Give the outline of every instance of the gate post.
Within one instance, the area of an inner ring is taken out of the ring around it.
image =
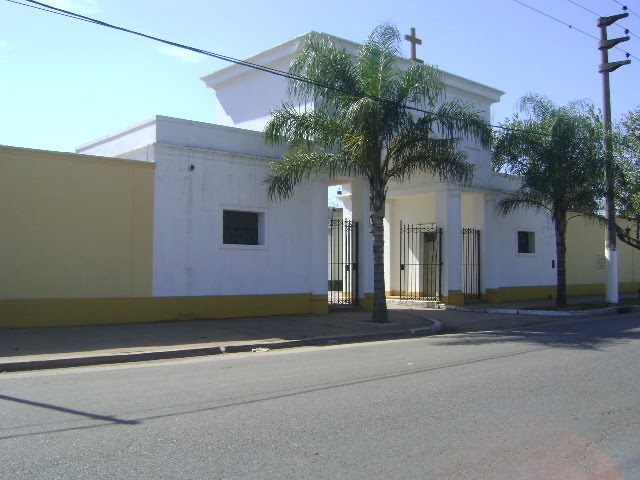
[[[342,198],[344,210],[344,218],[358,223],[361,230],[358,236],[358,244],[357,248],[359,257],[357,275],[357,280],[359,300],[359,305],[366,310],[372,310],[373,306],[373,263],[372,236],[370,232],[369,221],[369,189],[364,179],[360,178],[352,178],[349,184],[343,184],[343,193]]]
[[[464,299],[462,288],[462,264],[461,260],[462,244],[460,232],[462,227],[461,220],[461,190],[443,190],[436,193],[436,216],[437,224],[442,227],[442,250],[443,274],[442,281],[444,302],[453,305],[464,305]]]
[[[310,260],[311,266],[311,303],[310,307],[311,313],[321,314],[328,312],[328,306],[327,297],[328,293],[327,270],[328,247],[327,236],[327,181],[314,180],[310,182],[311,196],[311,209],[310,213],[311,223],[311,243],[309,251],[311,256]]]
[[[498,265],[497,259],[501,258],[500,243],[496,238],[499,234],[497,223],[496,204],[499,196],[493,194],[484,194],[484,224],[481,228],[483,229],[483,237],[480,247],[481,269],[480,273],[481,277],[481,285],[485,292],[481,292],[481,298],[490,303],[500,303],[500,283]]]

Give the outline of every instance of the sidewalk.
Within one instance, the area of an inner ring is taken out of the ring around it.
[[[475,305],[481,311],[427,309],[416,302],[412,303],[389,300],[389,324],[370,324],[370,312],[341,310],[322,315],[306,315],[146,323],[90,326],[11,329],[0,329],[0,372],[4,372],[177,358],[270,349],[373,341],[433,334],[441,331],[460,332],[511,328],[567,320],[553,312],[537,311],[535,315],[518,314],[518,309],[528,306],[542,307],[554,301],[521,302],[500,305],[500,309],[489,308],[485,305]],[[576,314],[591,315],[593,311],[583,311]],[[607,313],[616,313],[613,308]]]

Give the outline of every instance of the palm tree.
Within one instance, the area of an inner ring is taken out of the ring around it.
[[[602,221],[597,215],[598,199],[602,198],[602,182],[603,156],[598,125],[589,109],[583,102],[574,102],[565,107],[557,107],[546,97],[535,94],[527,94],[520,101],[520,109],[526,115],[521,119],[517,113],[511,120],[500,125],[505,129],[495,135],[493,143],[493,165],[495,170],[521,176],[521,185],[516,191],[503,197],[498,203],[497,209],[505,215],[521,208],[532,208],[539,211],[546,211],[554,224],[557,261],[557,291],[556,302],[558,306],[565,306],[567,301],[566,284],[566,233],[568,220],[584,215],[596,221]]]
[[[440,71],[431,66],[414,64],[404,71],[399,68],[400,35],[395,25],[383,24],[376,28],[353,56],[324,35],[310,35],[302,44],[289,72],[294,76],[289,85],[289,94],[300,104],[286,103],[273,112],[265,128],[266,141],[272,144],[288,142],[290,148],[282,161],[272,163],[272,170],[265,180],[270,198],[287,198],[292,194],[295,186],[313,174],[362,176],[368,181],[370,209],[370,231],[373,237],[374,277],[374,300],[372,322],[388,322],[385,294],[383,222],[385,215],[385,203],[389,182],[405,180],[416,172],[430,172],[442,178],[464,183],[472,179],[473,167],[466,162],[466,154],[457,148],[460,137],[478,139],[486,146],[490,138],[490,130],[482,118],[461,102],[443,102],[444,89]],[[311,110],[299,106],[313,103]]]

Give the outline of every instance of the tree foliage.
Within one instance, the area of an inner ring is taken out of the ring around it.
[[[619,216],[635,221],[637,225],[640,224],[640,106],[634,110],[628,112],[616,126],[615,131],[615,149],[618,172],[616,186],[617,208]],[[640,233],[636,227],[635,238],[640,237]]]
[[[303,42],[289,72],[308,81],[292,80],[289,85],[290,101],[273,111],[265,129],[265,138],[272,144],[287,141],[290,147],[282,161],[274,162],[265,181],[270,198],[286,198],[292,195],[296,186],[312,175],[338,176],[343,175],[364,177],[368,183],[370,198],[370,227],[373,238],[374,262],[374,302],[373,321],[387,321],[384,279],[384,252],[383,229],[384,208],[389,182],[406,180],[417,172],[429,172],[441,178],[462,183],[470,183],[474,169],[466,160],[466,153],[458,148],[462,138],[476,139],[483,145],[488,145],[490,131],[485,121],[467,105],[458,101],[445,101],[441,72],[432,66],[413,64],[406,70],[399,69],[400,34],[394,25],[382,24],[376,28],[353,56],[324,35],[311,35]]]

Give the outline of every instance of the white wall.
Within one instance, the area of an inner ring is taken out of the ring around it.
[[[146,153],[138,152],[153,144],[162,144],[213,150],[262,157],[272,159],[281,159],[286,146],[270,147],[265,144],[262,134],[254,131],[157,115],[148,120],[80,146],[75,150],[79,153],[106,156],[116,156],[128,158],[132,156],[143,157]],[[152,158],[142,158],[152,162]]]
[[[491,236],[493,241],[488,246],[489,261],[495,262],[498,287],[556,285],[556,269],[552,267],[552,260],[556,261],[555,246],[555,237],[553,225],[546,215],[527,209],[523,209],[507,216],[496,215],[494,226],[497,234]],[[535,232],[535,253],[529,254],[518,254],[517,249],[517,230]]]
[[[226,295],[292,293],[317,293],[321,285],[326,293],[327,234],[326,209],[327,182],[320,180],[321,185],[311,188],[312,182],[300,185],[292,199],[272,202],[268,199],[263,181],[268,171],[270,161],[281,156],[282,148],[270,148],[264,145],[261,134],[245,130],[165,117],[155,117],[152,121],[153,134],[140,139],[137,127],[132,128],[131,137],[122,132],[82,147],[82,151],[93,154],[116,153],[122,157],[143,157],[155,163],[153,285],[153,296]],[[264,222],[264,245],[222,245],[222,218],[224,209],[260,212]],[[322,258],[322,268],[316,265],[318,256]],[[316,210],[321,211],[320,215],[311,215]],[[152,143],[144,147],[142,142]]]
[[[154,295],[161,296],[183,295],[225,295],[311,292],[310,248],[312,237],[311,223],[308,213],[311,209],[311,196],[303,184],[291,200],[275,203],[268,200],[263,180],[268,170],[268,162],[262,159],[246,157],[217,152],[165,146],[155,146],[156,174],[156,200],[154,262]],[[222,213],[224,209],[254,211],[264,214],[264,245],[251,246],[239,245],[222,245]],[[323,240],[326,236],[326,216],[319,234]]]
[[[286,94],[287,79],[282,77],[240,65],[232,65],[224,69],[212,73],[202,78],[206,85],[216,91],[216,123],[256,130],[262,130],[270,110],[279,107]],[[443,71],[443,78],[449,98],[458,98],[476,108],[489,121],[490,105],[498,101],[504,92]],[[247,59],[251,63],[287,72],[292,61],[296,56],[299,44],[304,41],[308,34],[304,34]],[[339,46],[353,53],[360,47],[357,43],[327,34],[322,34]],[[398,57],[397,64],[402,71],[414,64],[411,60]]]

